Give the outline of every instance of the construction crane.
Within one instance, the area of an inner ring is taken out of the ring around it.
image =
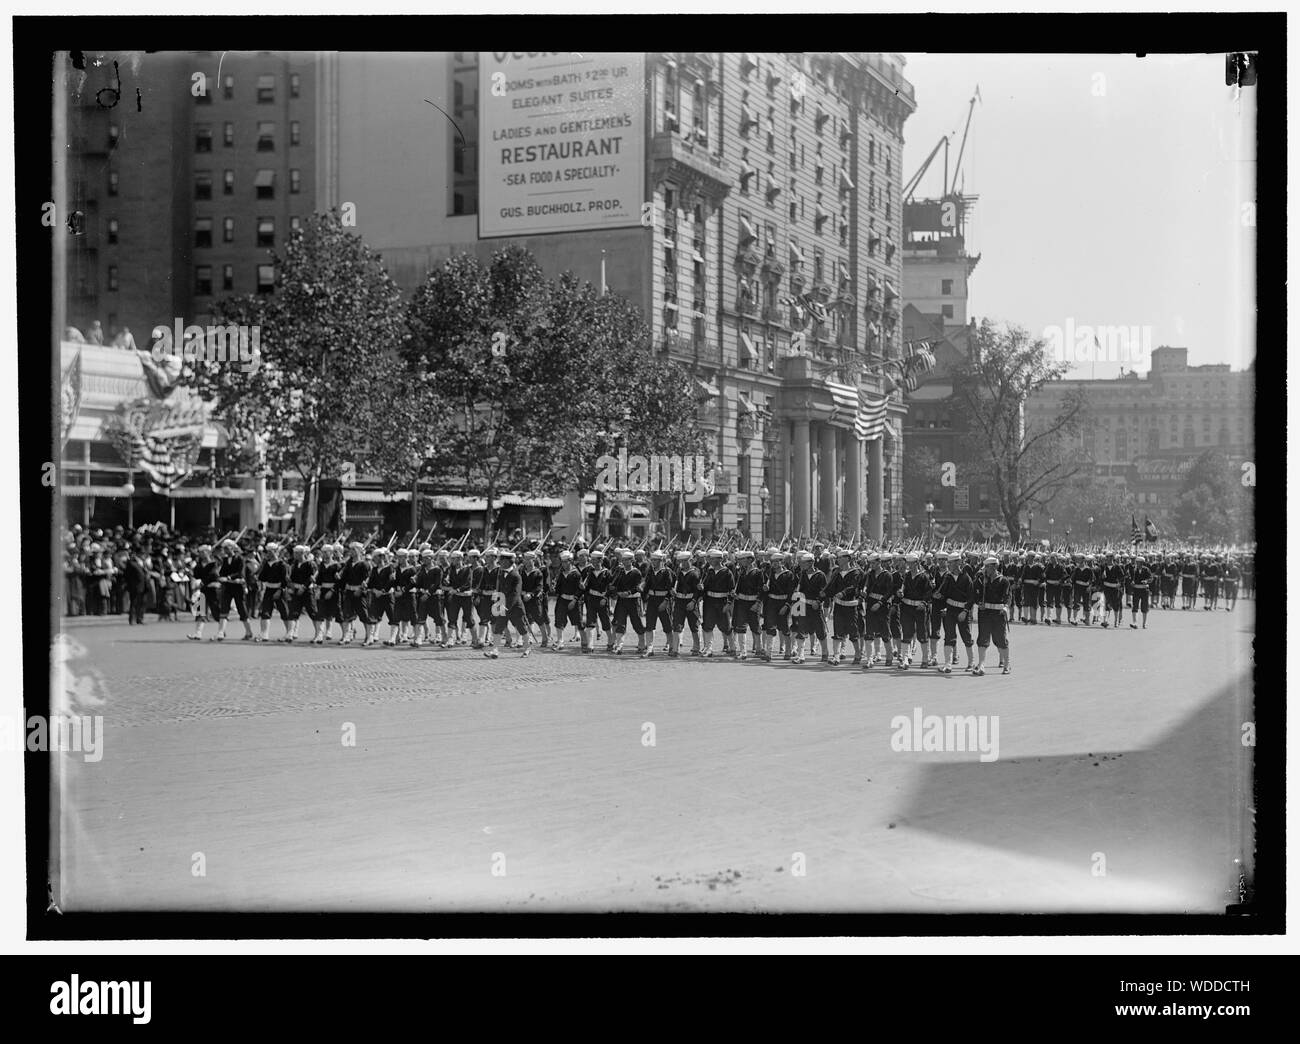
[[[942,198],[948,198],[950,186],[955,190],[957,182],[957,177],[960,170],[975,104],[981,100],[978,84],[970,101],[958,157],[950,180],[948,170],[949,147],[951,135],[942,136],[916,172],[903,188],[902,195],[904,202],[912,201],[916,189],[942,146],[944,150],[944,180]]]

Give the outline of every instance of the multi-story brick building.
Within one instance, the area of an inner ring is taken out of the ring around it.
[[[214,299],[234,294],[269,292],[274,286],[269,254],[302,218],[315,211],[316,62],[313,55],[263,52],[144,53],[111,73],[111,59],[89,67],[69,91],[69,179],[72,206],[85,215],[85,234],[74,238],[69,250],[69,324],[85,332],[99,319],[107,342],[122,328],[129,328],[138,347],[145,348],[155,324],[206,322]]]
[[[903,406],[895,397],[879,435],[863,443],[853,432],[859,392],[883,396],[882,379],[864,369],[899,354],[902,129],[916,102],[899,56],[870,54],[666,53],[643,55],[644,92],[630,108],[644,136],[643,200],[654,205],[649,225],[480,239],[477,211],[486,200],[471,193],[472,175],[495,128],[485,126],[475,51],[430,55],[322,55],[318,165],[321,207],[355,203],[359,232],[381,252],[398,282],[410,289],[450,253],[468,250],[484,256],[511,241],[523,245],[553,274],[568,270],[639,304],[652,327],[654,350],[689,367],[698,379],[700,418],[710,433],[711,455],[724,469],[713,493],[692,505],[692,523],[706,529],[739,528],[756,536],[857,528],[865,514],[868,535],[898,537],[902,531],[900,474]]]

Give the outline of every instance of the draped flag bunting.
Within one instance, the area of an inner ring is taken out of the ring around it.
[[[880,437],[883,433],[887,408],[889,400],[888,395],[876,401],[859,389],[857,411],[855,417],[855,433],[859,439],[870,440]]]

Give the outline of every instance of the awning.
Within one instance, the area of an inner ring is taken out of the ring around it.
[[[739,346],[740,354],[742,359],[753,359],[757,357],[751,340],[747,333],[742,331],[739,335]]]
[[[60,488],[62,495],[67,496],[126,498],[123,486],[103,485],[72,485],[62,484]]]
[[[738,396],[737,401],[738,407],[741,413],[745,415],[754,413],[754,406],[746,392],[741,392]]]
[[[256,492],[252,489],[228,488],[223,493],[223,488],[203,487],[178,487],[171,490],[168,496],[172,499],[196,499],[237,500],[254,499]]]
[[[564,505],[564,499],[555,497],[530,497],[518,494],[507,494],[502,496],[495,506],[516,506],[529,508],[550,509],[561,509]]]
[[[805,260],[804,256],[797,245],[792,240],[789,244],[789,251],[791,259],[798,264],[802,264]]]
[[[260,188],[267,187],[265,188],[273,187],[275,171],[264,169],[258,171],[255,177],[255,187]]]
[[[704,258],[698,251],[694,251],[692,255],[693,261],[699,264],[704,264],[706,263]]]
[[[896,290],[887,278],[884,282],[884,296],[887,298],[896,298],[898,295]]]
[[[780,194],[782,190],[780,186],[774,178],[769,177],[766,193],[769,198]]]
[[[848,190],[853,190],[855,186],[851,180],[845,169],[842,166],[839,170],[839,177],[841,186]]]
[[[743,244],[748,242],[757,238],[754,228],[744,216],[739,218],[740,230],[740,242]]]
[[[821,206],[819,204],[815,209],[815,220],[819,223],[829,219],[830,213]]]
[[[388,503],[402,501],[411,501],[411,491],[397,491],[388,495],[381,490],[348,488],[343,488],[343,496],[345,501],[353,503]]]
[[[707,383],[697,378],[695,382],[697,389],[697,394],[709,398],[715,398],[720,396],[720,391],[713,381]]]

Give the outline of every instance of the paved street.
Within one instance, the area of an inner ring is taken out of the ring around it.
[[[65,621],[85,654],[70,664],[105,700],[102,761],[64,755],[63,909],[364,910],[1217,911],[1233,899],[1248,776],[1239,727],[1248,714],[1253,602],[1232,612],[1154,612],[1149,631],[1012,627],[1014,674],[984,676],[747,663],[544,653],[486,661],[478,652],[242,643],[236,621],[225,644],[186,642],[189,622],[128,627],[124,621]],[[997,759],[981,761],[979,751],[894,750],[895,715],[910,720],[920,713],[997,716]]]

